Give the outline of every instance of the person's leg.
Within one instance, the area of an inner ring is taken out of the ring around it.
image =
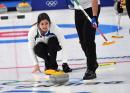
[[[88,20],[86,20],[84,24],[83,30],[84,34],[85,42],[86,46],[85,44],[86,49],[85,53],[87,57],[87,63],[88,69],[95,72],[95,70],[96,70],[98,66],[96,52],[96,48],[95,39],[96,29],[93,27],[92,26],[90,21]],[[92,12],[92,8],[89,8],[85,10],[90,17],[91,19],[93,17]],[[99,11],[100,13],[100,5],[99,7]],[[97,14],[99,15],[99,13]]]
[[[57,70],[58,69],[58,65],[56,60],[57,56],[57,51],[60,51],[61,49],[61,45],[60,47],[59,42],[56,36],[49,38],[48,42],[47,46],[48,45],[49,61],[50,65],[51,63],[51,68]],[[67,72],[71,72],[73,70],[69,68],[69,66],[64,63],[62,64],[63,70],[63,71],[67,73]]]
[[[34,48],[34,53],[39,57],[44,59],[45,61],[45,69],[50,69],[51,65],[50,67],[49,60],[49,58],[47,50],[47,45],[45,43],[41,42],[40,42],[37,44],[36,45]]]
[[[95,37],[96,29],[92,27],[91,23],[82,12],[83,11],[76,10],[75,13],[75,21],[76,27],[79,37],[81,46],[86,56],[87,60],[87,70],[84,77],[82,78],[85,79],[89,79],[96,78],[95,70],[96,70],[98,66],[96,54],[96,50]],[[92,9],[90,8],[86,10],[85,10],[92,19]],[[93,72],[91,73],[93,74],[88,74],[88,70],[89,72],[89,73]],[[87,76],[86,74],[87,72]]]
[[[87,58],[87,65],[88,69],[95,72],[95,71],[97,67],[97,60],[96,51],[95,36],[96,31],[95,30],[92,26],[90,26],[89,22],[86,22],[84,26],[84,32],[83,30],[84,34],[84,39],[85,37],[84,41],[85,39],[85,45],[84,43],[85,47],[85,50],[86,48],[85,54]]]
[[[85,20],[87,20],[85,16],[81,10],[75,10],[75,24],[76,28],[79,38],[79,42],[84,53],[85,53],[86,49],[85,46],[85,42],[84,37],[83,28]]]
[[[51,68],[57,70],[58,69],[58,65],[56,60],[57,56],[57,51],[61,50],[61,46],[59,44],[58,40],[56,36],[49,38],[48,42],[47,46],[48,45],[49,61],[49,62],[51,66]]]
[[[92,74],[89,74],[90,72],[88,69],[91,69],[89,68],[93,69],[93,65],[96,61],[95,48],[95,43],[93,42],[95,38],[95,31],[93,31],[93,29],[90,22],[83,13],[82,11],[78,10],[76,10],[75,13],[75,22],[77,33],[78,33],[81,46],[81,47],[84,52],[87,59],[87,67],[87,71],[86,71],[84,76],[83,79],[94,78],[96,77],[96,75],[93,71]],[[88,33],[88,28],[89,30],[89,31]],[[92,28],[92,31],[90,31],[91,30]]]
[[[129,19],[130,17],[130,0],[126,0],[126,8],[128,13]]]
[[[83,13],[83,12],[79,10],[75,10],[75,24],[77,32],[79,37],[79,41],[81,45],[81,47],[83,50],[84,52],[85,50],[83,46],[84,46],[83,40],[84,42],[83,37],[83,30],[82,32],[83,28],[84,20],[86,20],[86,18]]]
[[[83,78],[83,79],[87,80],[85,79],[92,79],[96,78],[96,70],[98,67],[97,59],[96,52],[96,48],[95,39],[96,29],[92,27],[91,22],[89,20],[85,20],[83,29],[85,41],[85,47],[86,49],[85,54],[87,58],[87,70]],[[93,17],[92,12],[92,8],[89,8],[85,10],[90,17],[91,19]],[[100,13],[100,5],[99,7],[99,11]],[[97,14],[99,15],[99,13]]]

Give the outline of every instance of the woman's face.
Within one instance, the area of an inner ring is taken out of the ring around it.
[[[42,20],[39,24],[39,26],[42,32],[43,30],[45,32],[49,30],[50,26],[50,25],[49,21],[45,19],[46,20]]]

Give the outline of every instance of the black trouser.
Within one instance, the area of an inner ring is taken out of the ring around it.
[[[45,61],[45,69],[53,69],[57,70],[58,66],[56,59],[57,55],[57,51],[61,50],[61,48],[58,41],[57,37],[51,37],[50,39],[49,37],[48,44],[46,44],[42,42],[40,42],[37,44],[36,45],[34,48],[34,51],[37,56],[44,59]]]
[[[91,23],[86,17],[81,10],[75,10],[75,23],[76,27],[80,42],[82,48],[84,52],[87,59],[87,66],[89,70],[95,71],[98,66],[96,54],[96,50],[95,37],[96,29],[92,27]],[[91,18],[93,17],[92,12],[92,8],[87,8],[89,9],[85,9],[85,10],[90,17]],[[99,11],[100,13],[100,5],[99,7]],[[97,14],[99,15],[99,13]]]
[[[126,8],[128,13],[129,19],[130,17],[130,0],[126,0]]]

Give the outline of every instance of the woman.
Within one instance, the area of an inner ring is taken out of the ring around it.
[[[45,74],[52,74],[59,71],[56,70],[58,69],[58,65],[56,60],[57,56],[57,52],[61,50],[64,45],[64,37],[61,31],[59,31],[59,29],[56,25],[52,24],[49,16],[45,13],[40,13],[42,14],[39,14],[37,21],[37,22],[34,26],[33,25],[29,31],[28,37],[29,45],[30,52],[35,66],[34,67],[33,73],[38,72],[36,71],[40,71],[40,70],[37,57],[36,56],[40,57],[40,58],[44,59],[45,63]],[[64,67],[63,69],[65,72],[69,72],[72,70],[68,67]]]

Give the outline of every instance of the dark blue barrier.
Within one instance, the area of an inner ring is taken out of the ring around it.
[[[32,9],[33,10],[35,11],[36,10],[46,10],[59,9],[64,9],[68,8],[66,0],[33,0],[31,1]]]
[[[68,8],[68,4],[72,4],[70,2],[70,0],[31,0],[32,9],[33,11],[38,10],[47,10],[60,9],[67,9]],[[114,0],[100,0],[101,4],[101,6],[113,6],[114,4]]]
[[[114,4],[114,0],[100,0],[101,4],[101,6],[104,6],[102,7],[107,6],[113,6]]]
[[[25,0],[30,3],[31,3],[33,11],[34,10],[44,10],[59,9],[67,9],[68,8],[68,4],[71,4],[70,0]],[[8,8],[11,7],[16,7],[18,3],[22,1],[23,0],[0,0],[0,3],[5,4]],[[100,0],[101,2],[101,6],[113,6],[114,4],[114,0]]]

